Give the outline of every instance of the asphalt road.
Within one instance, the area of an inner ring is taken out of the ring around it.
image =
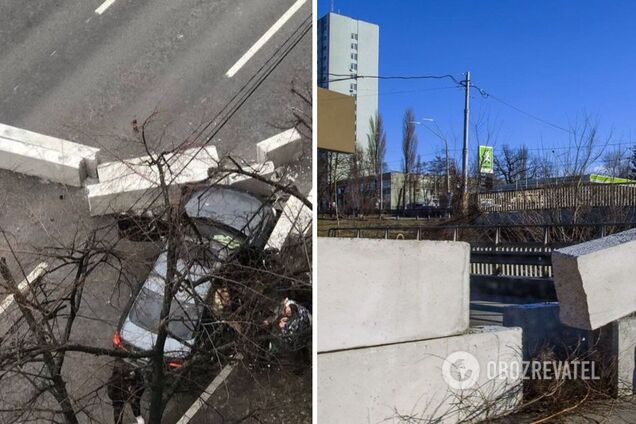
[[[293,122],[293,110],[309,108],[291,89],[311,90],[311,31],[301,37],[299,31],[311,14],[311,2],[307,0],[231,78],[225,74],[296,2],[292,0],[178,0],[116,0],[100,14],[96,13],[104,0],[7,0],[0,2],[0,122],[102,148],[103,159],[140,154],[141,148],[130,127],[133,118],[141,122],[152,116],[150,130],[152,147],[165,148],[181,144],[185,138],[217,117],[203,135],[215,134],[211,141],[223,153],[254,161],[255,143],[273,135]],[[108,220],[90,218],[83,190],[48,183],[36,178],[0,171],[0,228],[7,233],[9,243],[0,238],[0,255],[9,257],[10,269],[19,277],[21,267],[30,270],[43,259],[33,252],[42,247],[67,245]],[[95,273],[86,285],[81,315],[71,338],[76,341],[109,348],[113,330],[129,294],[126,285],[116,285],[117,273],[105,268]],[[110,376],[110,360],[70,354],[63,371],[74,397],[88,394],[84,422],[111,422],[111,411],[99,386]],[[143,279],[157,253],[152,247],[130,244],[122,245],[127,280],[131,283]],[[7,422],[12,413],[2,411],[35,391],[19,376],[5,375],[0,386],[0,422]],[[249,93],[249,97],[221,128],[218,124],[235,95]],[[311,155],[304,155],[303,163],[295,170],[304,189],[310,185]],[[180,407],[171,407],[165,422],[177,422]],[[10,256],[9,245],[17,251],[15,259]],[[0,320],[16,315],[9,310]],[[253,86],[259,76],[264,77],[258,87]],[[290,40],[298,36],[298,43],[292,47]],[[32,411],[34,419],[42,411]],[[267,75],[263,68],[274,68]],[[41,407],[54,406],[43,401]],[[47,283],[55,284],[53,275]]]

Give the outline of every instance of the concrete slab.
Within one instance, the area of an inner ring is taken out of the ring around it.
[[[90,213],[93,216],[113,214],[134,211],[142,211],[163,205],[164,200],[159,186],[151,181],[132,175],[118,179],[98,184],[86,185],[86,191]],[[172,185],[169,189],[169,196],[171,203],[177,203],[181,194],[180,185]]]
[[[587,330],[595,329],[636,311],[636,228],[627,231],[554,251],[552,257],[555,287],[560,304],[560,319],[566,325]]]
[[[211,175],[213,180],[220,177],[220,184],[228,185],[240,189],[262,196],[269,196],[273,194],[275,190],[274,186],[260,180],[241,173],[225,173],[219,176]],[[273,162],[269,161],[262,163],[246,163],[241,165],[242,169],[247,172],[253,173],[268,180],[274,176],[276,170]]]
[[[6,125],[0,123],[0,168],[43,178],[55,182],[75,186],[81,186],[83,181],[87,177],[96,176],[97,156],[99,149],[84,145]]]
[[[514,408],[521,400],[521,374],[501,374],[502,364],[508,368],[521,366],[521,330],[501,327],[483,327],[458,336],[318,354],[318,401],[318,421],[328,423],[401,423],[405,422],[438,423],[475,422],[499,415]]]
[[[257,143],[257,161],[260,162],[272,161],[276,167],[298,160],[302,152],[302,135],[294,128],[293,128]]]
[[[168,169],[167,178],[170,180],[174,179],[173,183],[180,184],[205,180],[207,178],[209,168],[217,167],[219,160],[217,150],[215,146],[205,146],[192,148],[166,155],[166,159],[168,163]],[[129,176],[138,176],[158,183],[159,179],[158,168],[150,162],[152,158],[149,156],[143,156],[134,158],[100,164],[98,168],[99,183],[112,181]]]
[[[99,183],[86,186],[90,212],[92,216],[126,212],[133,210],[140,211],[164,204],[161,194],[159,168],[155,165],[151,165],[149,156],[145,156],[126,160],[100,164],[98,167]],[[168,167],[164,167],[166,180],[170,183],[169,197],[171,202],[177,202],[180,197],[180,185],[199,182],[207,179],[209,168],[218,166],[218,156],[215,146],[208,146],[204,148],[194,148],[167,155]]]
[[[266,247],[268,249],[280,251],[290,238],[298,237],[298,238],[306,236],[311,231],[313,214],[311,209],[306,206],[301,200],[294,196],[290,196],[286,203],[281,215],[278,220],[267,242]]]
[[[462,333],[469,327],[469,244],[461,242],[333,238],[318,238],[318,270],[320,282],[318,293],[318,314],[320,321],[318,328],[318,351],[320,352],[447,336]]]

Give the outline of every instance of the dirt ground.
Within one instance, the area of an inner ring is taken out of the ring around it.
[[[200,415],[200,420],[196,423],[225,423],[308,424],[312,422],[312,377],[311,368],[305,369],[301,375],[294,374],[289,368],[253,371],[245,364],[240,364],[233,371],[224,384],[219,387],[209,401],[206,411]]]

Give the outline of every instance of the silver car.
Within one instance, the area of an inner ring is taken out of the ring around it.
[[[213,276],[224,264],[236,259],[248,249],[262,249],[275,221],[275,212],[270,202],[262,200],[248,193],[223,186],[212,186],[195,190],[186,204],[184,221],[190,223],[186,227],[188,236],[176,267],[176,275],[182,279],[179,292],[173,297],[168,326],[169,335],[166,340],[164,353],[169,366],[177,368],[191,352],[195,344],[208,299],[215,282]],[[158,257],[150,274],[129,303],[123,314],[113,338],[113,345],[117,348],[127,350],[152,350],[156,341],[160,314],[163,302],[167,270],[167,252]]]

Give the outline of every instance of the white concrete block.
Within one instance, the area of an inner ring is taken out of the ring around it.
[[[159,186],[150,181],[139,177],[135,175],[130,175],[118,179],[96,184],[86,186],[86,191],[91,216],[114,214],[133,211],[143,211],[156,207],[164,206],[164,199]],[[172,204],[178,202],[181,193],[179,185],[171,185],[169,188],[169,197]]]
[[[289,239],[295,237],[303,237],[310,233],[312,225],[312,210],[305,205],[301,200],[294,196],[290,196],[286,203],[280,216],[266,244],[266,248],[280,251]],[[310,196],[314,195],[312,190]]]
[[[0,138],[0,168],[24,174],[38,177],[62,184],[73,186],[82,186],[82,158],[75,155],[69,155],[52,150]]]
[[[209,168],[218,166],[219,158],[215,145],[205,147],[196,147],[166,155],[168,166],[163,166],[167,170],[166,178],[176,184],[181,184],[206,180]],[[157,165],[150,165],[151,157],[147,156],[134,158],[100,164],[98,168],[99,183],[111,181],[130,176],[137,176],[154,182],[158,184],[160,180]]]
[[[619,319],[615,324],[616,338],[617,342],[615,346],[615,350],[612,354],[611,359],[616,365],[617,369],[617,376],[616,380],[617,384],[617,390],[619,395],[631,395],[636,393],[636,316],[632,315],[627,317]]]
[[[261,196],[269,196],[273,194],[276,188],[272,185],[260,180],[241,173],[223,173],[220,182],[220,184],[228,185]],[[275,167],[272,161],[268,161],[263,163],[249,163],[241,165],[242,169],[248,172],[256,174],[268,180],[274,176],[275,172]]]
[[[484,327],[459,336],[318,354],[318,380],[317,385],[318,419],[320,423],[342,424],[355,423],[384,424],[409,422],[428,423],[456,423],[471,418],[466,422],[475,422],[499,415],[512,409],[521,401],[521,373],[503,374],[501,364],[521,370],[521,330],[516,328]],[[326,316],[321,311],[319,320],[323,320]],[[484,407],[487,403],[489,407],[487,414]],[[355,316],[356,311],[352,310],[351,317]],[[450,356],[454,352],[464,352]],[[342,322],[344,328],[348,322]]]
[[[106,163],[98,165],[99,183],[87,186],[87,195],[89,203],[90,212],[92,216],[132,211],[141,211],[157,206],[162,206],[164,201],[160,189],[160,176],[157,165],[150,165],[150,157],[145,156],[119,161]],[[180,185],[199,182],[207,179],[209,168],[218,166],[218,158],[216,147],[208,146],[204,148],[198,147],[167,155],[168,167],[164,166],[166,182],[170,185],[169,195],[171,203],[176,203],[180,197]]]
[[[587,330],[596,329],[610,322],[636,311],[636,228],[624,232],[557,250],[552,255],[552,259],[555,287],[560,304],[560,319],[566,325]]]
[[[302,135],[294,128],[293,128],[257,143],[257,162],[273,161],[276,167],[296,161],[302,153]]]
[[[68,185],[81,186],[84,179],[88,176],[96,176],[97,156],[99,149],[88,146],[6,125],[0,124],[0,168],[44,178],[48,180]]]
[[[447,336],[460,333],[466,330],[469,324],[469,244],[461,242],[327,238],[318,238],[318,265],[320,284],[318,292],[318,314],[320,321],[318,328],[318,351],[320,352]]]

